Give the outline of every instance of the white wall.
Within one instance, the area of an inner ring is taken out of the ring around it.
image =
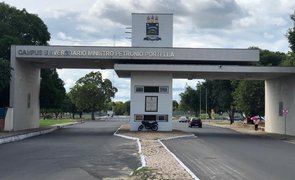
[[[133,72],[131,75],[131,94],[130,127],[131,131],[137,131],[138,127],[142,122],[134,122],[134,114],[168,114],[168,122],[158,122],[159,126],[159,131],[172,131],[172,74],[168,73],[163,73],[143,72]],[[152,86],[169,86],[169,94],[153,93],[135,93],[135,85]],[[158,112],[145,112],[145,96],[158,96]]]
[[[11,64],[14,69],[12,72],[12,79],[10,87],[10,105],[13,109],[13,130],[19,130],[35,128],[39,128],[39,114],[40,110],[39,105],[40,73],[40,69],[33,64],[25,61],[15,60],[12,56]],[[30,99],[30,104],[28,104],[28,100]]]
[[[286,77],[270,80],[265,80],[265,117],[266,121],[265,126],[267,132],[285,134],[285,120],[284,116],[279,116],[279,103],[283,101],[283,107],[288,109],[288,114],[286,120],[286,133],[289,135],[295,135],[295,98],[295,76]]]

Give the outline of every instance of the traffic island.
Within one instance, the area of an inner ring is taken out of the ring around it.
[[[116,133],[116,135],[119,135],[138,139],[140,143],[139,144],[139,148],[144,158],[143,166],[138,169],[132,174],[130,178],[137,179],[189,179],[198,179],[185,165],[181,163],[179,159],[171,152],[167,148],[161,141],[162,140],[194,136],[192,134],[176,130],[174,130],[171,132],[158,132],[148,131],[138,132],[130,131],[129,125],[125,124],[126,125],[122,125]]]

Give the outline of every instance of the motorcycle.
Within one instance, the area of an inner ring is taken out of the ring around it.
[[[157,131],[158,129],[158,125],[157,121],[151,122],[144,120],[143,120],[141,125],[138,127],[138,131],[142,131],[144,129],[142,128],[151,129],[153,131]]]

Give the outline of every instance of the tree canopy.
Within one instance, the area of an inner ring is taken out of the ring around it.
[[[188,85],[183,93],[180,93],[180,109],[188,111],[196,112],[194,113],[198,114],[200,113],[198,107],[199,102],[199,98],[197,90],[196,90],[189,86]]]
[[[291,51],[292,52],[288,52],[285,59],[283,63],[284,66],[295,66],[295,11],[290,17],[292,21],[293,19],[293,27],[289,29],[286,35],[288,39],[290,46],[289,44]]]
[[[123,102],[119,101],[115,102],[112,102],[113,106],[113,110],[115,115],[130,115],[130,101]]]
[[[0,94],[1,106],[9,106],[9,92],[10,72],[11,68],[9,66],[11,45],[47,45],[50,38],[50,34],[48,31],[47,27],[43,22],[37,15],[28,13],[25,9],[19,10],[4,3],[5,2],[0,2],[0,58],[3,60],[0,60],[1,71],[0,78],[1,85],[0,90]]]
[[[295,11],[290,17],[292,21],[293,19],[293,27],[288,30],[287,35],[288,40],[290,45],[290,47],[293,53],[294,51],[295,53]]]
[[[0,59],[0,78],[1,76],[0,85],[0,91],[2,90],[9,85],[10,77],[11,77],[10,73],[10,69],[11,70],[9,61],[5,60],[1,58]]]
[[[246,81],[242,80],[244,81],[240,81],[237,87],[233,93],[235,106],[238,111],[246,113],[246,116],[263,115],[264,115],[264,110],[265,98],[264,93],[265,95],[264,88],[264,81]]]
[[[56,69],[43,69],[41,72],[42,82],[41,80],[40,90],[41,88],[40,95],[40,106],[41,110],[56,109],[60,109],[66,96],[66,92],[64,87],[64,83],[58,76]]]
[[[6,4],[2,1],[0,4],[0,57],[9,61],[10,57],[10,47],[12,44],[17,45],[47,45],[47,43],[50,39],[50,34],[48,31],[47,27],[41,19],[37,15],[28,13],[25,9],[19,10]]]
[[[70,97],[72,101],[78,109],[78,110],[87,112],[91,112],[93,121],[94,119],[94,112],[97,111],[104,110],[104,107],[105,109],[107,103],[111,101],[111,97],[114,97],[117,90],[114,86],[113,88],[111,81],[108,79],[104,79],[103,81],[101,73],[99,71],[97,72],[91,72],[78,80],[75,85],[71,90],[69,94]]]

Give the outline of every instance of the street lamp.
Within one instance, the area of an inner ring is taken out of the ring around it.
[[[207,112],[208,114],[207,107],[207,87],[206,90],[206,121],[207,119]]]
[[[200,95],[199,100],[199,116],[201,116],[201,84],[202,83],[198,82],[198,88],[200,88],[200,94],[199,97]]]

